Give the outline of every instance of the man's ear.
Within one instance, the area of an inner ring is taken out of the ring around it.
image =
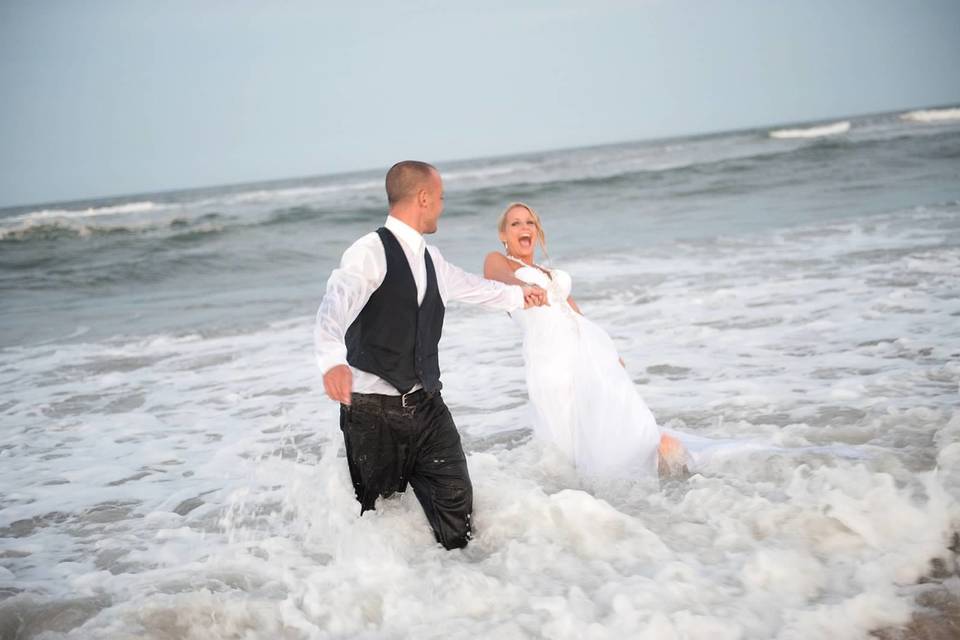
[[[417,201],[420,206],[426,206],[428,198],[428,194],[426,189],[419,189],[417,193]]]

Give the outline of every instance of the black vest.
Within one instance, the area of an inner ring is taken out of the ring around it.
[[[426,289],[422,303],[418,307],[416,283],[408,261],[398,240],[387,228],[381,227],[377,231],[384,248],[387,268],[384,280],[346,332],[347,362],[355,368],[374,374],[388,382],[401,393],[406,393],[419,382],[427,392],[435,392],[441,389],[438,350],[445,310],[439,291],[434,266],[429,252],[425,247]]]

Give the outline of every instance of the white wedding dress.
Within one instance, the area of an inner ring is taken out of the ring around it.
[[[511,315],[523,330],[523,347],[528,393],[534,413],[534,432],[537,437],[558,447],[572,460],[581,476],[620,479],[656,475],[661,431],[679,445],[666,453],[668,472],[673,475],[677,469],[699,473],[713,462],[758,452],[774,453],[819,452],[850,459],[863,459],[867,454],[855,447],[836,445],[785,448],[757,438],[720,439],[661,429],[621,363],[615,346],[606,332],[587,318],[574,311],[567,302],[571,289],[571,277],[560,269],[549,270],[550,276],[539,268],[523,265],[513,273],[518,279],[540,286],[548,292],[549,305],[516,311]]]
[[[547,273],[535,267],[525,265],[514,271],[517,278],[546,289],[550,305],[515,312],[511,315],[523,330],[523,346],[528,392],[534,414],[534,430],[536,436],[557,446],[574,462],[579,473],[585,476],[621,478],[633,478],[656,474],[660,431],[655,419],[620,362],[615,345],[604,330],[572,309],[567,300],[571,290],[571,278],[565,271],[554,269]]]

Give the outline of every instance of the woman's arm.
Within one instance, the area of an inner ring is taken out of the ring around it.
[[[495,252],[491,252],[486,258],[484,262],[484,277],[491,280],[495,280],[512,285],[527,285],[528,283],[517,278],[514,274],[514,270],[506,257],[499,253]]]

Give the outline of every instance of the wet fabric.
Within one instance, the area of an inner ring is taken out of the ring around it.
[[[424,295],[418,305],[418,289],[411,267],[397,238],[384,226],[376,231],[383,246],[386,263],[386,274],[382,283],[372,294],[360,313],[347,330],[344,338],[347,349],[347,361],[353,368],[376,375],[401,392],[407,392],[418,385],[431,392],[441,389],[438,353],[438,344],[442,333],[445,308],[439,292],[433,261],[428,251],[423,254],[426,278]]]
[[[513,313],[512,318],[523,328],[523,352],[528,393],[533,411],[534,432],[537,437],[556,446],[568,456],[583,477],[624,478],[655,477],[657,473],[657,451],[660,440],[660,430],[655,419],[625,368],[621,365],[615,344],[602,328],[574,310],[568,302],[572,284],[569,274],[559,269],[552,269],[549,275],[540,269],[525,264],[514,272],[516,278],[541,286],[547,291],[550,304]]]
[[[344,438],[351,479],[363,513],[374,508],[377,498],[405,491],[408,485],[412,487],[438,541],[447,549],[465,547],[470,537],[470,518],[472,510],[472,488],[458,431],[451,415],[439,393],[430,396],[418,392],[421,399],[413,408],[401,408],[398,397],[355,394],[351,406],[341,405],[340,423]]]

